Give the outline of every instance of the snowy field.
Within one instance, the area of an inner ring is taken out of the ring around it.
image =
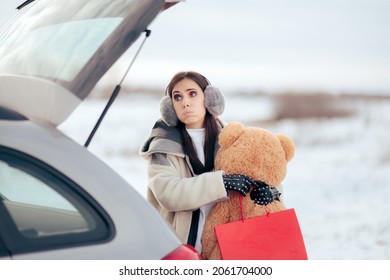
[[[344,101],[357,112],[353,116],[341,118],[325,118],[285,119],[281,121],[261,122],[273,117],[273,104],[269,97],[241,97],[230,95],[226,96],[227,107],[222,118],[226,122],[239,121],[247,125],[261,125],[276,133],[285,133],[293,139],[296,145],[296,154],[289,166],[287,176],[283,183],[285,191],[284,198],[288,207],[295,208],[299,219],[310,259],[335,260],[371,260],[390,259],[390,99]],[[155,121],[159,116],[159,97],[153,96],[136,95],[120,97],[111,108],[89,147],[92,152],[101,158],[120,174],[145,197],[147,182],[146,173],[146,164],[138,155],[138,148],[147,136]],[[80,105],[67,121],[58,127],[66,134],[83,145],[105,105],[105,100],[89,99]]]

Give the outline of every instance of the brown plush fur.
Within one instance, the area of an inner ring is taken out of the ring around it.
[[[281,134],[274,134],[267,130],[255,127],[245,127],[240,123],[236,122],[232,122],[225,127],[220,134],[219,141],[220,148],[216,156],[215,165],[216,169],[223,170],[225,174],[243,174],[256,180],[259,180],[273,187],[279,186],[285,177],[287,170],[287,163],[293,158],[295,151],[295,147],[293,142],[288,136]],[[239,200],[239,193],[230,190],[228,200],[217,203],[207,217],[202,237],[203,251],[202,255],[203,259],[217,260],[221,258],[220,252],[214,231],[215,225],[236,221],[241,219],[241,214]],[[248,193],[243,199],[244,214],[246,218],[263,215],[267,212],[272,213],[286,209],[284,204],[276,200],[266,206],[261,206],[254,203]]]

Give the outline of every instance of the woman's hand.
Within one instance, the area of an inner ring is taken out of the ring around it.
[[[250,190],[251,186],[257,186],[256,182],[251,178],[247,176],[240,174],[231,174],[227,175],[223,174],[223,179],[225,187],[226,190],[230,190],[238,192],[243,196],[247,196],[246,195]]]
[[[250,194],[250,198],[257,204],[262,205],[267,205],[275,200],[280,200],[280,193],[276,188],[272,187],[269,186],[261,182],[257,182],[258,186],[253,189]]]

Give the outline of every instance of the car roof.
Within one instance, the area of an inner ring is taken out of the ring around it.
[[[119,58],[145,30],[158,14],[178,1],[150,0],[38,0],[22,8],[2,29],[0,33],[0,105],[13,110],[31,119],[36,119],[48,122],[56,126],[63,122],[88,95],[100,79]]]

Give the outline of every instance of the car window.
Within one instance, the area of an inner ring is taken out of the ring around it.
[[[41,162],[26,155],[15,151],[8,151],[0,150],[0,202],[2,206],[0,210],[1,218],[6,225],[2,225],[1,234],[5,234],[5,245],[24,243],[23,249],[30,247],[43,249],[48,246],[66,246],[83,242],[108,238],[110,231],[109,222],[105,221],[105,213],[94,208],[91,199],[84,194],[78,192],[74,183],[62,177],[60,173]]]
[[[48,0],[34,1],[19,11],[5,24],[0,29],[0,73],[6,81],[11,80],[7,86],[20,88],[18,82],[12,83],[16,79],[26,80],[38,85],[55,83],[68,90],[65,94],[71,93],[81,100],[85,99],[100,79],[123,54],[140,36],[161,11],[165,1],[143,0],[60,0],[56,1]],[[37,94],[34,90],[22,94]],[[54,95],[61,98],[61,92]],[[37,96],[48,97],[44,94]]]
[[[45,0],[32,3],[25,8],[0,30],[0,73],[27,75],[68,82],[72,80],[88,62],[92,56],[112,34],[115,29],[123,22],[125,16],[137,11],[140,5],[143,5],[142,0],[99,0],[91,1],[71,0],[55,1]],[[42,14],[42,8],[49,12]],[[99,56],[104,57],[105,53]]]
[[[66,22],[53,25],[40,27],[30,30],[21,36],[9,40],[7,45],[0,47],[1,55],[0,69],[6,69],[11,73],[36,76],[71,81],[88,61],[102,43],[110,34],[122,20],[121,18],[101,18],[97,19],[81,20],[70,22]]]
[[[35,237],[92,230],[96,226],[93,220],[87,221],[72,203],[57,192],[52,187],[23,171],[8,165],[4,162],[0,161],[0,192],[4,198],[3,203],[17,226],[18,230],[24,235],[30,237]]]

